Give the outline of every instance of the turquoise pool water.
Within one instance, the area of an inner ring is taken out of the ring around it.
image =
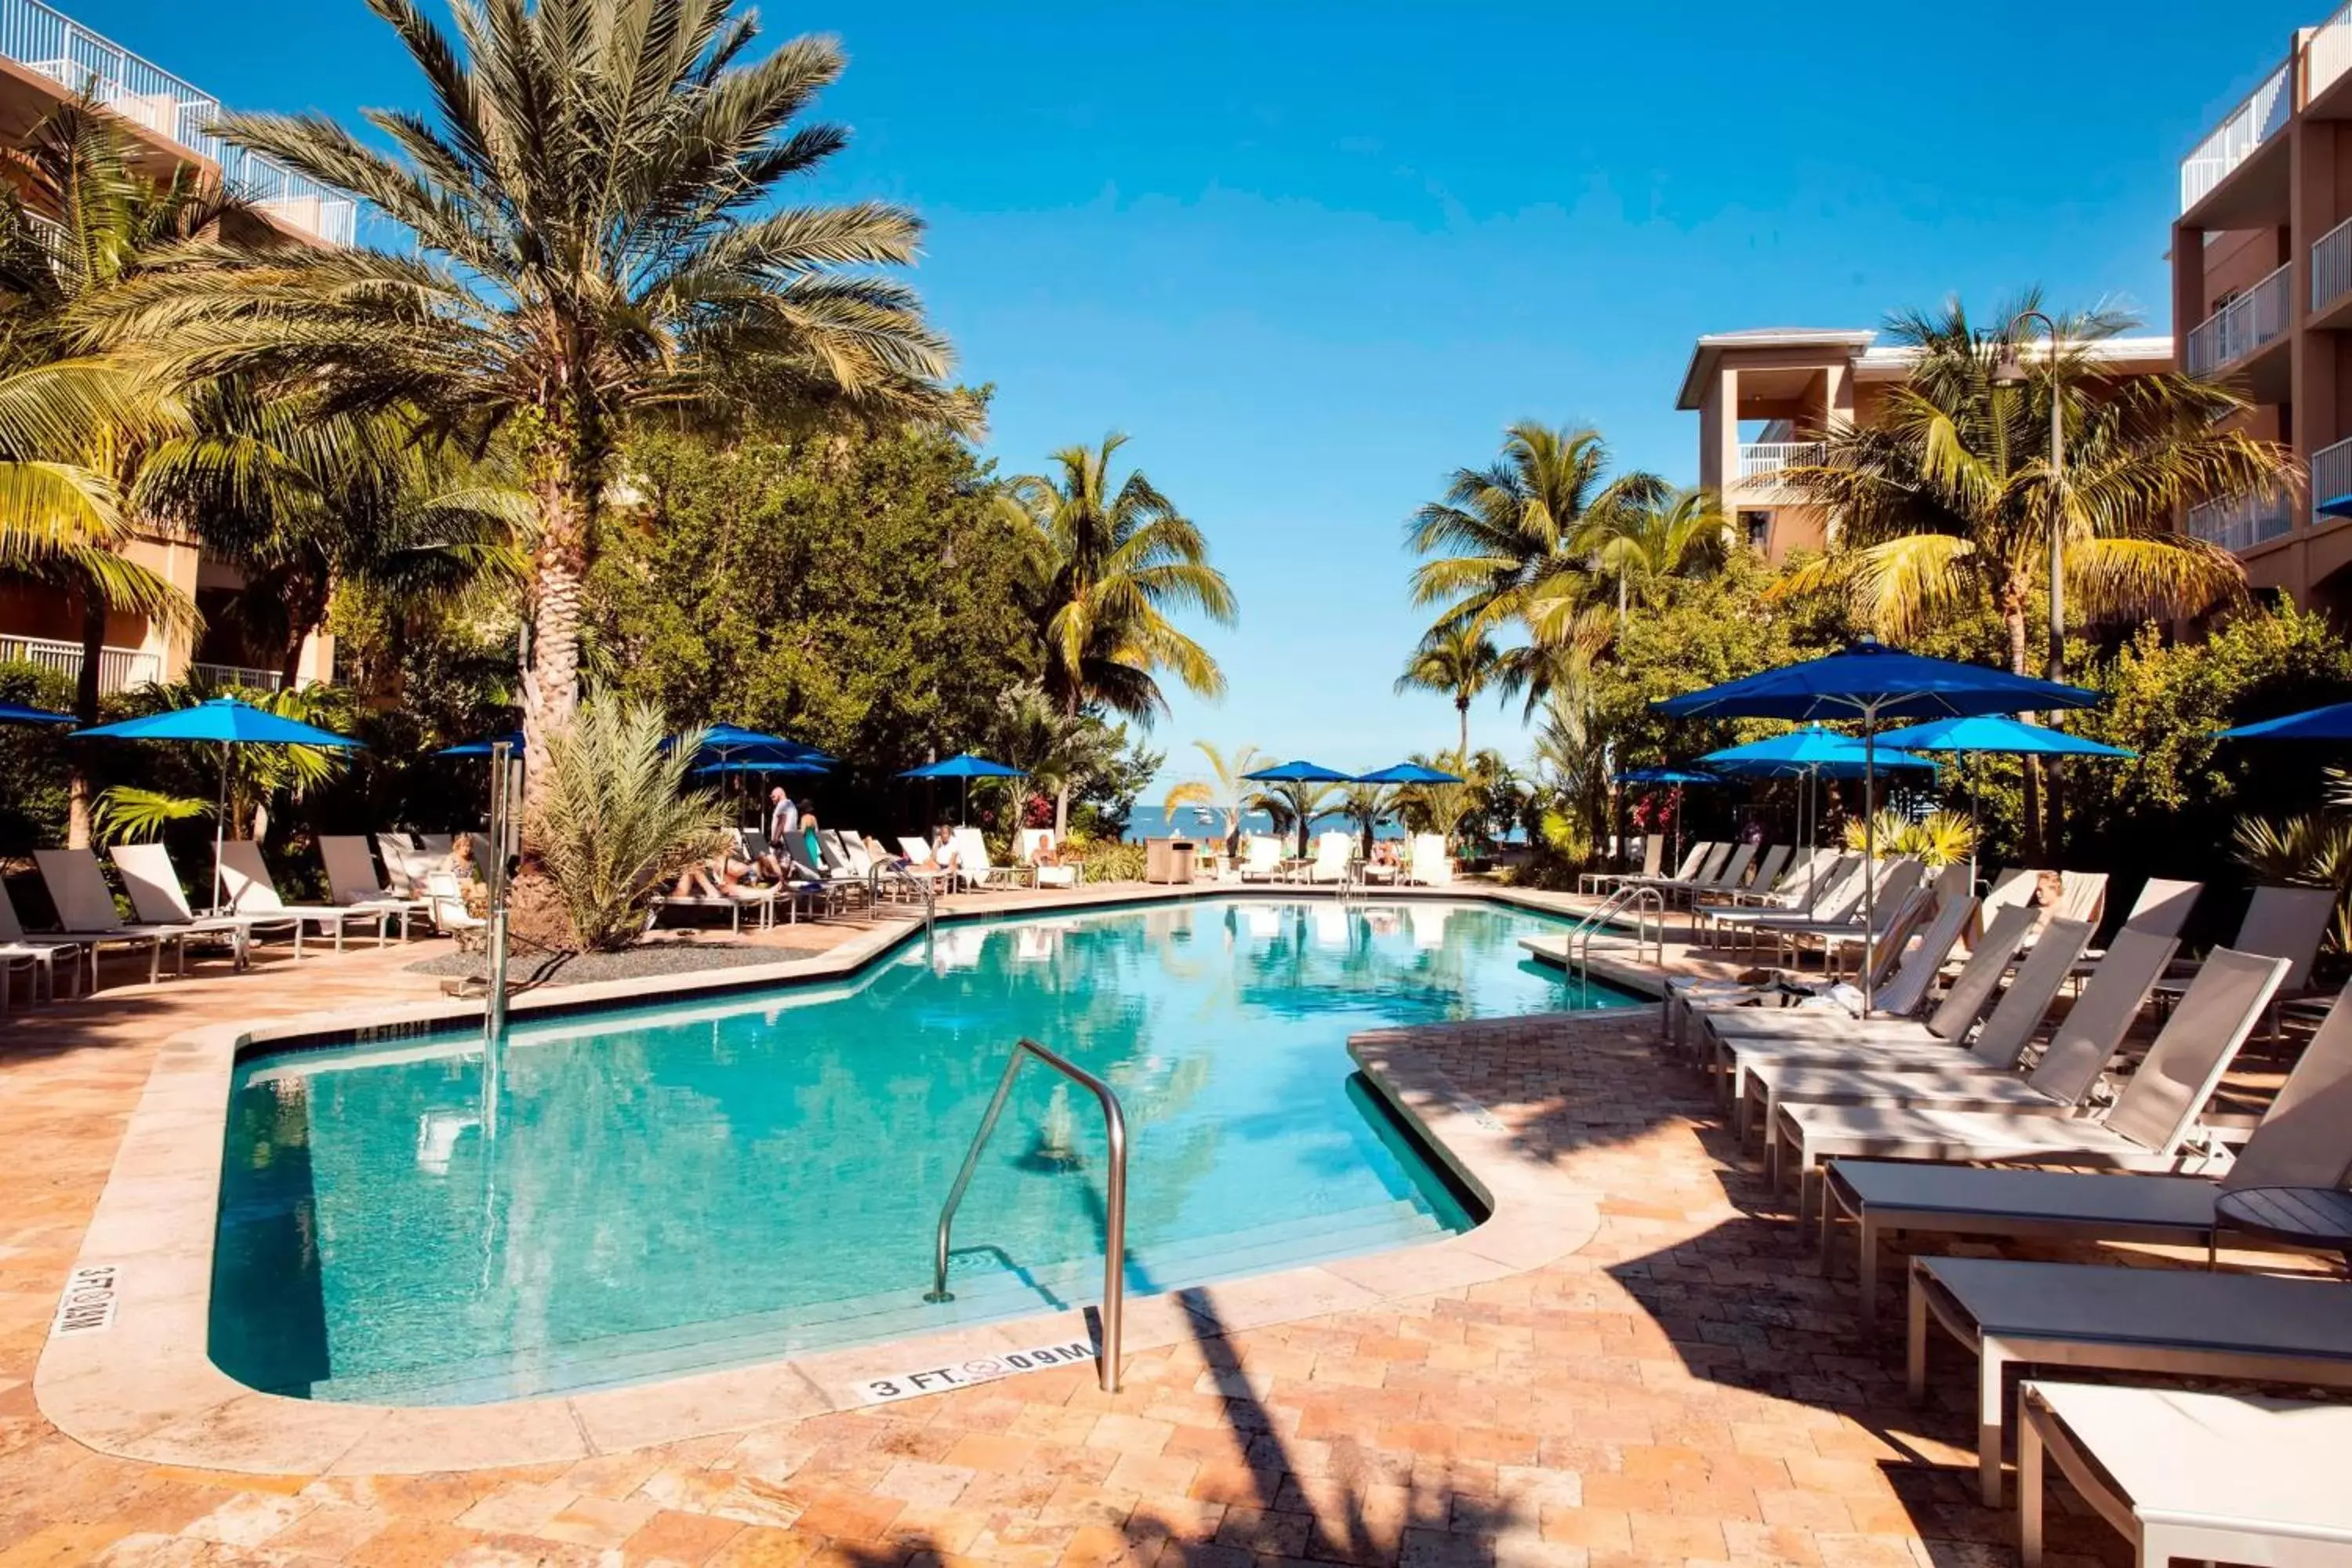
[[[477,1034],[258,1057],[239,1066],[226,1132],[209,1348],[218,1365],[256,1388],[331,1400],[449,1405],[595,1387],[763,1360],[1096,1300],[1102,1268],[1102,1131],[1093,1101],[1035,1065],[1025,1071],[960,1213],[950,1306],[926,1304],[935,1217],[1015,1037],[1039,1038],[1113,1083],[1130,1127],[1128,1288],[1141,1294],[1396,1245],[1471,1225],[1474,1217],[1354,1073],[1346,1037],[1381,1025],[1632,1003],[1527,961],[1517,939],[1555,926],[1541,917],[1475,904],[1354,905],[1215,900],[942,930],[928,956],[919,939],[847,982],[518,1025],[491,1068]]]

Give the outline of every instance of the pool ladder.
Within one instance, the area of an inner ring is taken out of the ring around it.
[[[1608,929],[1612,921],[1630,910],[1633,910],[1633,960],[1640,962],[1645,930],[1649,930],[1654,962],[1663,970],[1663,949],[1666,913],[1665,900],[1657,889],[1644,886],[1622,887],[1570,930],[1565,944],[1569,965],[1582,982],[1590,983],[1591,943],[1599,936],[1616,934]],[[1641,910],[1655,910],[1655,927],[1649,926]]]
[[[1097,1100],[1104,1116],[1108,1160],[1106,1204],[1106,1255],[1097,1360],[1099,1386],[1107,1393],[1119,1390],[1122,1335],[1127,1172],[1127,1143],[1124,1119],[1117,1095],[1104,1080],[1034,1040],[1022,1037],[1016,1043],[940,1215],[936,1231],[934,1281],[924,1300],[940,1304],[955,1299],[947,1287],[952,1222],[975,1171],[982,1148],[994,1131],[1022,1067],[1032,1057],[1087,1089]]]
[[[876,860],[870,868],[868,903],[870,909],[878,905],[881,885],[886,873],[898,880],[915,887],[921,893],[923,903],[923,924],[927,949],[935,935],[936,910],[935,878],[917,876],[894,864]]]

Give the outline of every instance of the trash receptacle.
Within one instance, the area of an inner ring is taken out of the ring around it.
[[[1192,879],[1194,843],[1189,839],[1164,837],[1146,840],[1146,882],[1159,884],[1189,884]]]

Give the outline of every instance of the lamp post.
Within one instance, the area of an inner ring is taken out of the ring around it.
[[[2048,649],[2046,679],[2054,682],[2064,680],[2064,618],[2063,581],[2065,468],[2061,342],[2058,325],[2051,316],[2038,309],[2019,312],[2009,324],[2001,357],[1991,376],[1994,385],[2022,386],[2029,379],[2018,351],[2022,331],[2032,321],[2040,321],[2047,342],[2051,410],[2050,454],[2052,493],[2048,550]],[[2048,850],[2056,854],[2061,816],[2059,768],[2054,759],[2043,759],[2047,786]]]

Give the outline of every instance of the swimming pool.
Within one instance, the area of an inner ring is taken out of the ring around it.
[[[1353,1070],[1346,1038],[1379,1026],[1634,1002],[1528,961],[1517,942],[1558,922],[1492,905],[1213,900],[941,928],[929,953],[919,938],[848,981],[518,1023],[492,1065],[477,1034],[263,1055],[238,1065],[228,1116],[209,1327],[214,1362],[252,1387],[325,1400],[456,1405],[587,1389],[768,1360],[1094,1300],[1102,1268],[1102,1132],[1094,1103],[1034,1066],[1023,1076],[959,1214],[950,1305],[925,1304],[937,1213],[1016,1037],[1036,1037],[1110,1081],[1130,1129],[1128,1289],[1141,1294],[1401,1245],[1472,1226],[1465,1203]]]

